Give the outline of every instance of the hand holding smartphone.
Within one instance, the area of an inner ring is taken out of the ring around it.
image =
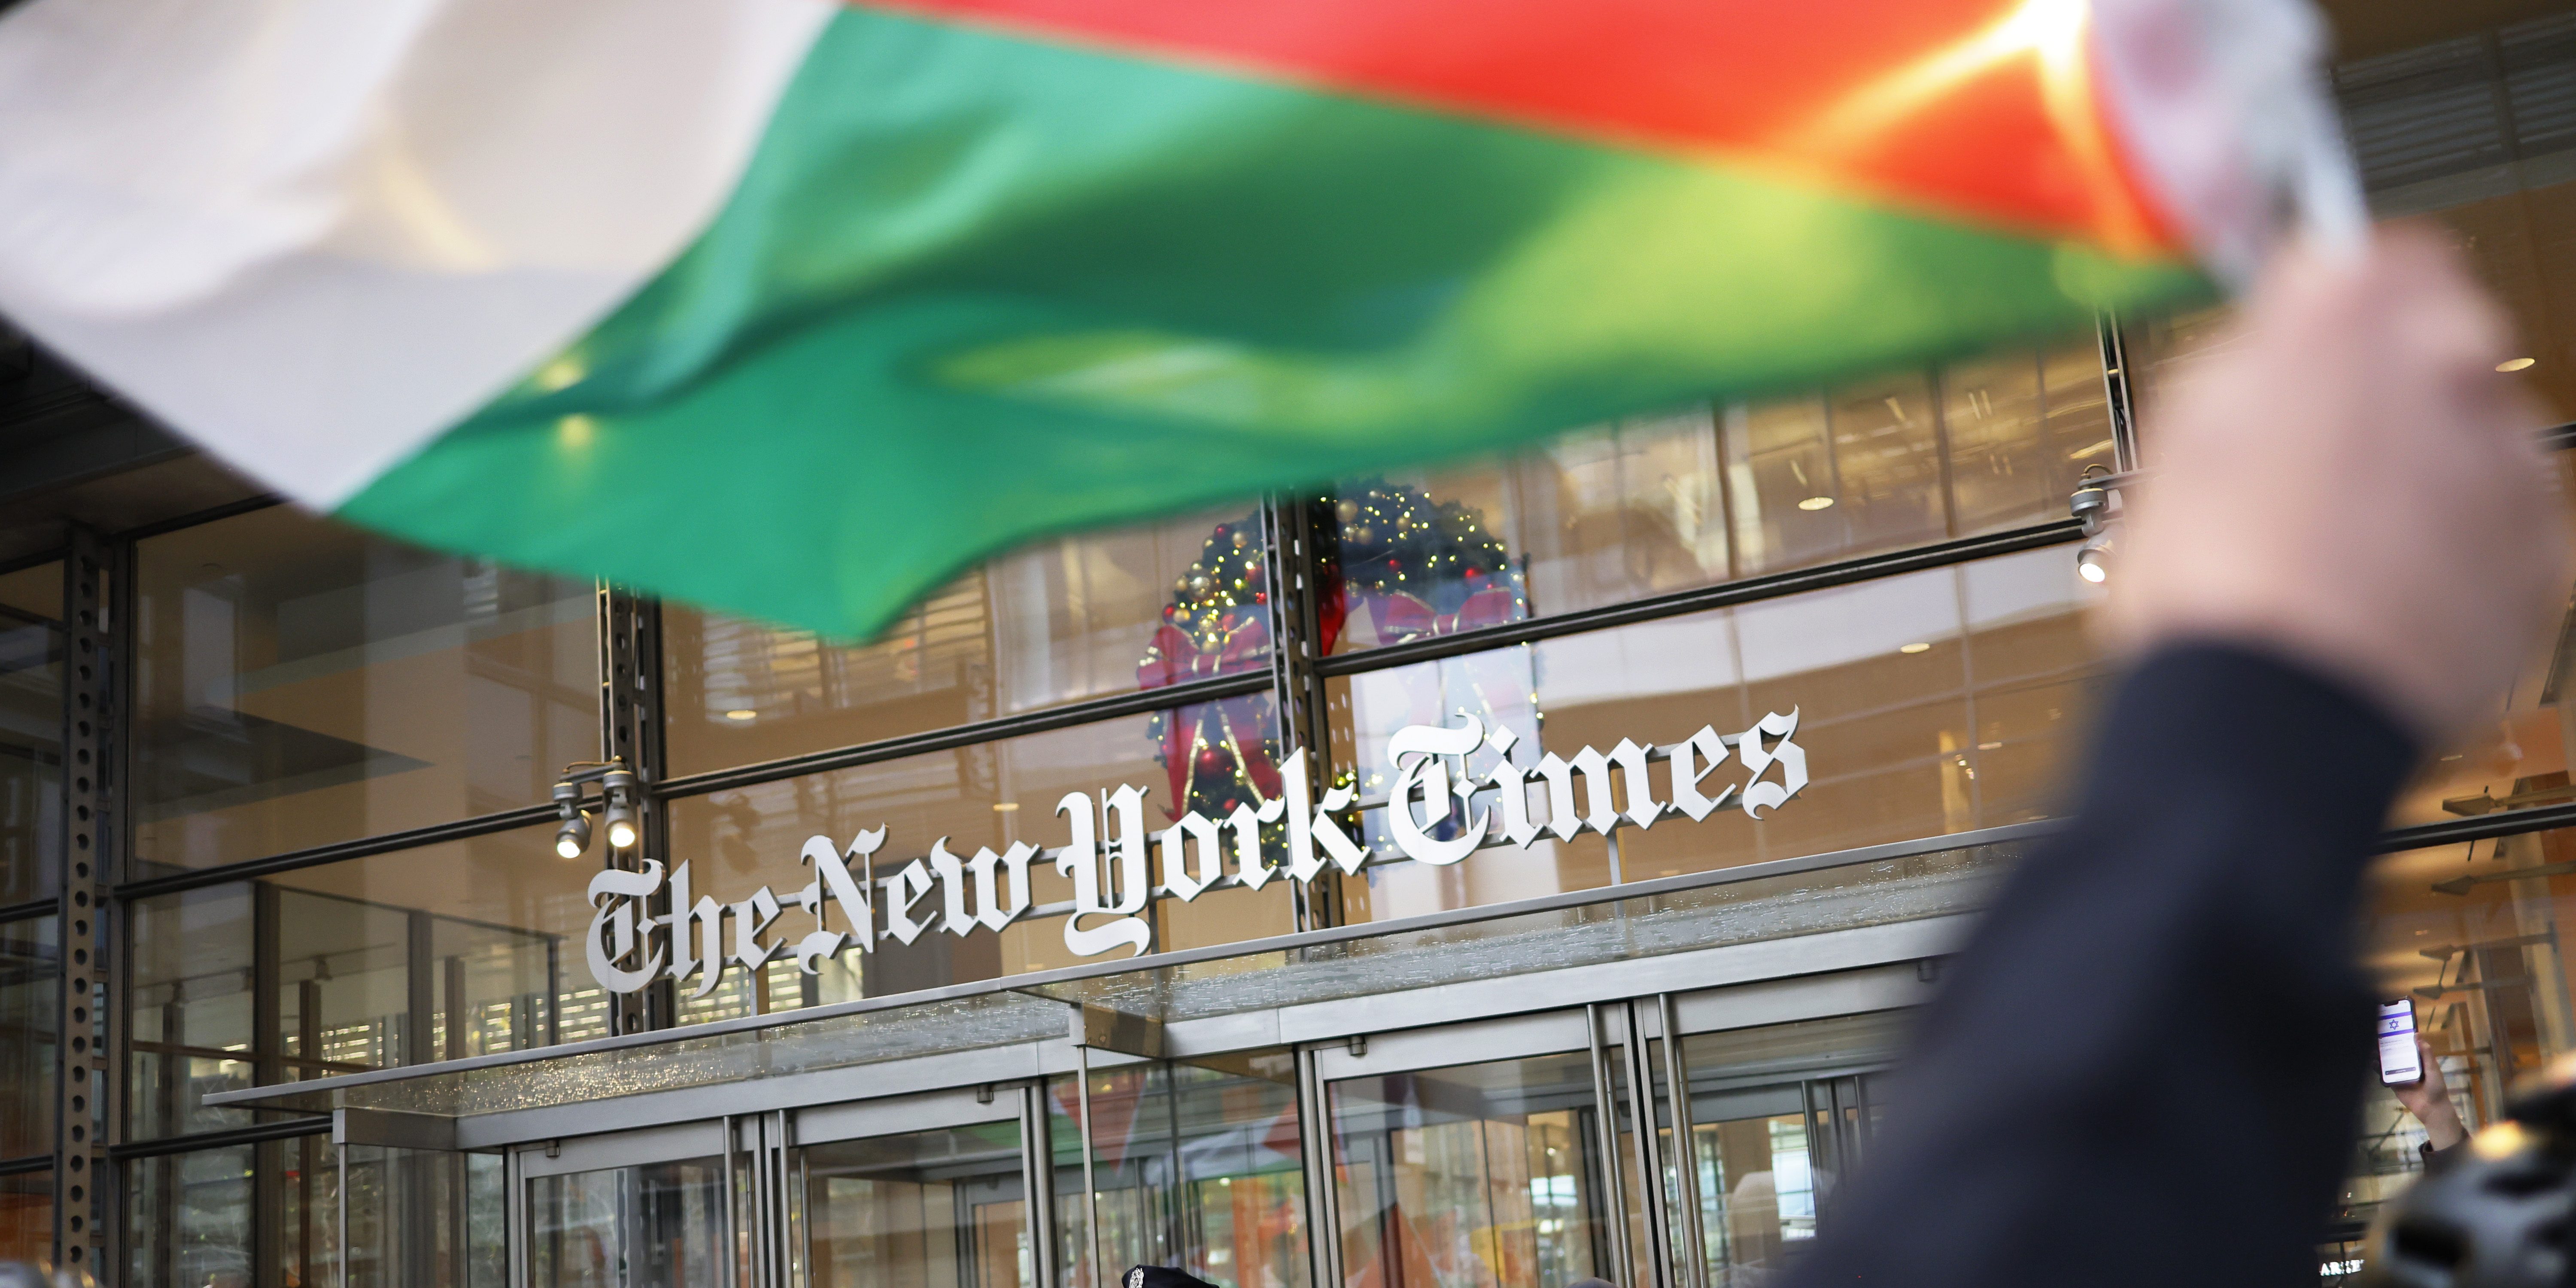
[[[2416,1036],[2416,1020],[2411,999],[2401,999],[2381,1003],[2378,1014],[2378,1044],[2381,1078],[2384,1085],[2414,1084],[2422,1080],[2424,1073]]]

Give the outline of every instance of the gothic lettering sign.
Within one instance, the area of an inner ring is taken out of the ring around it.
[[[788,956],[807,974],[846,949],[913,944],[926,934],[996,933],[1027,917],[1061,913],[1066,947],[1077,956],[1150,950],[1150,899],[1193,900],[1211,889],[1313,881],[1327,872],[1357,873],[1374,858],[1364,836],[1353,830],[1354,789],[1316,786],[1302,748],[1279,765],[1279,795],[1211,820],[1192,810],[1159,831],[1149,826],[1143,789],[1067,793],[1054,806],[1067,840],[1050,851],[1023,842],[961,856],[939,837],[925,855],[896,866],[879,861],[887,829],[864,830],[846,843],[819,834],[805,841],[798,857],[811,878],[784,897],[766,885],[731,903],[695,889],[689,864],[602,871],[591,881],[586,963],[602,987],[625,994],[666,976],[705,996],[733,966],[755,971]],[[1625,738],[1606,753],[1587,746],[1568,759],[1550,752],[1529,765],[1511,758],[1519,736],[1466,714],[1456,726],[1408,725],[1389,738],[1385,751],[1393,772],[1382,825],[1396,852],[1378,860],[1454,865],[1490,844],[1527,848],[1544,836],[1563,841],[1678,815],[1697,823],[1730,803],[1756,819],[1798,795],[1810,778],[1793,711],[1768,714],[1732,738],[1705,727],[1670,747],[1647,748]],[[1046,864],[1072,883],[1071,905],[1044,909],[1031,900],[1031,864]],[[1731,757],[1742,777],[1714,782]],[[667,889],[669,912],[651,911]]]

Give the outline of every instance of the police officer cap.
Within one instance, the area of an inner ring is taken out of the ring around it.
[[[1139,1265],[1130,1268],[1122,1278],[1120,1288],[1216,1288],[1216,1286],[1177,1268],[1147,1265]]]

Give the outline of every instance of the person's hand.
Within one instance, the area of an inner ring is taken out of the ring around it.
[[[2450,1097],[2445,1078],[2429,1045],[2420,1034],[2416,1038],[2422,1077],[2416,1083],[2392,1085],[2390,1089],[2398,1102],[2424,1126],[2429,1141],[2436,1150],[2448,1149],[2467,1137],[2466,1129]]]
[[[2170,405],[2149,417],[2141,444],[2150,476],[2129,505],[2105,622],[2117,644],[2134,649],[2183,638],[2230,640],[2268,648],[2358,686],[2429,742],[2464,725],[2501,694],[2564,595],[2565,528],[2534,433],[2545,421],[2493,367],[2515,353],[2506,321],[2445,248],[2423,230],[2384,229],[2357,259],[2296,251],[2282,255],[2247,301],[2236,341],[2187,370]]]

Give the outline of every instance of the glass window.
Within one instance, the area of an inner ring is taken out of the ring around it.
[[[146,1138],[244,1125],[248,1113],[203,1108],[203,1095],[267,1079],[301,1080],[400,1064],[453,1059],[607,1035],[608,996],[588,977],[581,940],[593,912],[586,892],[597,861],[560,860],[550,847],[551,828],[541,826],[293,870],[256,882],[234,883],[134,902],[130,1134]],[[278,1031],[258,1033],[255,1000],[260,988],[274,989]],[[262,942],[275,945],[269,961],[258,959]]]
[[[1730,737],[1770,713],[1797,713],[1795,740],[1813,777],[1801,798],[1749,820],[1734,801],[1699,823],[1669,813],[1649,830],[1621,829],[1616,859],[1601,837],[1584,833],[1567,842],[1543,833],[1527,849],[1495,844],[1448,868],[1389,861],[1342,883],[1348,920],[1381,919],[2046,817],[2101,670],[2079,615],[2098,593],[2075,576],[2071,549],[2062,546],[1729,608],[1335,679],[1327,686],[1336,764],[1356,765],[1362,802],[1382,802],[1391,786],[1386,740],[1405,725],[1457,723],[1459,711],[1513,732],[1512,762],[1533,770],[1549,752],[1570,760],[1585,746],[1608,752],[1623,740],[1668,747],[1705,726]],[[1396,854],[1381,805],[1365,815],[1373,852]],[[1489,744],[1470,757],[1469,769],[1488,773],[1499,758]],[[1530,816],[1544,824],[1549,808],[1533,774]],[[1653,773],[1658,800],[1670,801],[1661,765]],[[1490,810],[1497,794],[1489,787],[1474,804]]]
[[[253,1085],[253,892],[248,884],[230,884],[131,902],[130,919],[128,1139],[146,1139],[247,1125],[252,1117],[244,1111],[209,1109],[200,1103],[206,1094]]]
[[[53,1178],[50,1169],[0,1175],[0,1260],[38,1261],[49,1260],[52,1254]]]
[[[1139,788],[1144,824],[1157,833],[1184,812],[1220,819],[1268,780],[1279,751],[1273,705],[1267,695],[1254,695],[673,800],[668,811],[673,858],[688,865],[692,900],[705,893],[726,905],[769,887],[782,901],[820,876],[800,859],[809,837],[821,836],[844,848],[863,831],[886,828],[882,849],[850,868],[884,900],[885,882],[939,845],[964,862],[986,848],[1001,855],[1020,843],[1050,850],[1068,843],[1070,822],[1054,811],[1065,794],[1114,792],[1124,784]],[[937,929],[942,896],[926,888],[915,893],[909,916],[930,924],[908,943],[882,937],[869,953],[850,948],[820,974],[806,975],[786,953],[756,974],[735,970],[702,996],[693,983],[681,989],[684,1022],[907,991],[1089,961],[1071,952],[1060,916],[1020,920],[997,934],[979,929],[961,936]],[[1159,950],[1227,942],[1293,930],[1286,880],[1255,889],[1228,888],[1152,903],[1150,925]],[[1047,859],[1025,865],[1032,905],[1061,907],[1076,896],[1073,884]],[[808,913],[791,907],[774,934],[787,944],[815,927]],[[1158,853],[1150,869],[1157,885],[1166,877]]]
[[[125,1166],[128,1207],[126,1283],[137,1288],[248,1288],[253,1281],[252,1214],[254,1147],[248,1145],[130,1160]]]
[[[1036,1281],[1027,1206],[1022,1189],[1020,1129],[1015,1120],[810,1145],[797,1151],[794,1167],[802,1180],[812,1282],[816,1288],[1030,1288]]]
[[[60,774],[62,761],[63,687],[62,564],[50,563],[0,575],[0,907],[43,897],[54,888],[52,871],[62,832]]]
[[[519,573],[483,561],[419,551],[277,506],[139,542],[134,763],[133,876],[214,865],[542,803],[563,764],[598,756],[596,605],[590,584]]]
[[[1206,675],[1267,666],[1267,611],[1256,603],[1263,536],[1258,512],[1249,503],[1152,526],[1069,537],[994,559],[927,596],[877,640],[838,648],[814,637],[670,604],[663,607],[669,759],[675,775],[708,771],[964,724]],[[1184,608],[1196,614],[1186,627],[1187,649],[1158,649],[1159,633]]]
[[[1344,652],[1609,604],[1845,557],[2061,519],[2083,468],[2112,460],[2098,341],[2089,334],[2043,350],[2019,349],[1934,370],[1861,380],[1831,393],[1637,420],[1559,438],[1538,451],[1499,463],[1383,475],[1345,483],[1316,513],[1327,534],[1320,624],[1327,652]]]
[[[0,1160],[50,1153],[53,1148],[61,963],[56,918],[50,915],[0,924]]]

